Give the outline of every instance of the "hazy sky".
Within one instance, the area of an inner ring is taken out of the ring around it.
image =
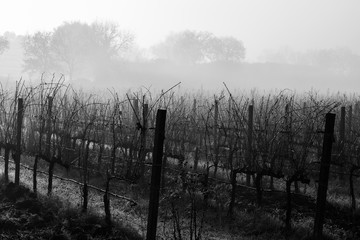
[[[65,21],[74,21],[78,20],[89,23],[95,20],[117,22],[124,28],[134,33],[138,44],[143,47],[147,47],[162,40],[171,31],[179,31],[187,29],[209,31],[219,36],[226,36],[231,35],[243,41],[247,51],[247,60],[255,60],[266,49],[277,49],[281,47],[290,47],[296,50],[301,50],[321,48],[347,47],[360,54],[360,0],[126,0],[14,0],[2,1],[0,11],[0,35],[7,31],[13,31],[17,34],[33,33],[38,30],[51,30]]]

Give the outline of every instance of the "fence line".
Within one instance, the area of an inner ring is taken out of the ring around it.
[[[138,204],[135,200],[110,192],[108,192],[108,194],[116,198],[128,201],[134,204],[134,205],[138,205]],[[84,184],[75,180],[58,176],[54,174],[53,177],[61,180],[71,182],[78,185],[83,186],[84,186]],[[94,190],[104,193],[106,193],[106,191],[98,187],[91,185],[87,185],[88,187]],[[24,164],[20,164],[20,166],[29,170],[34,171],[34,169]],[[39,170],[35,171],[38,173],[41,173],[48,176],[49,174],[46,172]],[[15,163],[14,161],[10,160],[8,162]],[[0,156],[2,159],[3,157],[4,156]]]

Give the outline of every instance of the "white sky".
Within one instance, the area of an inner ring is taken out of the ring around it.
[[[219,36],[233,36],[243,41],[247,51],[247,60],[254,60],[266,49],[277,49],[281,47],[289,47],[295,50],[301,50],[321,48],[348,47],[360,55],[360,0],[100,0],[2,0],[0,11],[0,35],[7,31],[12,31],[18,34],[32,33],[39,30],[52,30],[65,21],[74,21],[78,20],[90,23],[96,20],[117,22],[125,29],[135,33],[137,42],[142,47],[147,47],[164,39],[168,33],[188,29],[209,31]]]

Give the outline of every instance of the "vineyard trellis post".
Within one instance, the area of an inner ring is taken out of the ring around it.
[[[15,184],[18,185],[19,185],[20,181],[20,168],[21,148],[21,142],[22,124],[23,120],[24,108],[23,99],[19,97],[18,102],[17,122],[17,126],[16,131],[17,131],[16,138],[16,143],[15,162]]]
[[[47,125],[46,143],[45,152],[46,156],[50,158],[51,152],[51,133],[52,135],[51,128],[52,112],[53,98],[50,96],[48,96],[48,105],[47,114],[47,118],[46,127]]]
[[[348,121],[347,134],[350,135],[352,130],[352,123],[353,113],[353,109],[352,105],[349,106],[348,115]]]
[[[324,216],[328,185],[329,173],[331,159],[332,145],[334,140],[334,136],[335,114],[331,113],[327,113],[326,118],[325,129],[323,141],[323,147],[321,161],[319,179],[319,184],[317,196],[316,209],[316,214],[314,222],[314,239],[322,239],[322,235]]]
[[[150,191],[149,206],[148,218],[147,223],[147,233],[146,240],[155,240],[156,238],[157,222],[159,201],[160,185],[162,165],[163,150],[163,146],[165,134],[166,110],[158,109],[156,119],[155,138],[154,136],[153,160]]]
[[[248,145],[247,152],[247,159],[249,167],[252,165],[252,150],[253,132],[253,113],[254,109],[253,105],[249,105],[248,110],[248,115],[247,134],[247,141]],[[246,175],[246,185],[249,186],[250,186],[251,178],[251,176],[248,172]]]
[[[112,138],[111,156],[111,174],[113,175],[115,174],[116,162],[116,152],[118,147],[117,128],[116,120],[118,109],[119,106],[117,102],[115,102],[110,126]]]
[[[219,115],[219,100],[215,100],[214,105],[214,125],[213,129],[214,143],[214,168],[213,177],[216,178],[218,168],[219,160],[219,125],[218,121]]]
[[[192,117],[192,121],[193,137],[195,143],[194,156],[194,160],[193,171],[196,172],[198,167],[199,156],[200,152],[201,144],[201,140],[202,136],[201,135],[201,130],[200,133],[200,137],[198,137],[197,132],[199,132],[198,127],[196,122],[197,120],[197,102],[195,97],[193,101]]]
[[[55,163],[53,157],[52,155],[51,157],[51,145],[52,127],[52,123],[51,125],[52,119],[52,112],[53,98],[50,96],[48,96],[48,104],[47,121],[46,125],[47,125],[46,141],[45,154],[46,156],[49,160],[49,167],[48,171],[49,175],[48,180],[48,193],[46,194],[50,195],[52,191],[53,170],[54,168]]]
[[[88,189],[88,177],[89,179],[88,168],[89,150],[90,143],[96,144],[95,143],[95,142],[88,139],[89,140],[86,140],[84,157],[83,160],[83,190],[83,202],[82,211],[85,212],[87,211],[88,205],[89,190]]]
[[[133,157],[136,152],[136,148],[133,140],[132,140],[129,146],[129,157],[127,165],[127,176],[128,178],[132,178],[134,177],[133,162]],[[132,118],[133,126],[134,126],[138,127],[140,123],[139,114],[139,101],[136,97],[133,101],[133,105],[132,106],[130,101],[130,105],[133,109],[132,114]],[[135,139],[136,133],[133,133],[132,138]],[[112,174],[114,174],[113,171]]]
[[[139,172],[140,179],[144,180],[145,166],[145,162],[147,151],[146,147],[147,148],[146,144],[147,138],[148,118],[148,113],[149,111],[148,104],[143,104],[143,113],[142,120],[143,120],[141,129],[139,130],[141,131],[140,138],[141,136],[140,145],[139,157],[140,169],[140,174]]]
[[[303,102],[302,112],[303,116],[306,116],[306,112],[307,106],[306,102]],[[303,187],[303,194],[306,194],[307,189],[307,185],[309,184],[304,184]],[[305,143],[305,142],[304,140],[303,147]]]
[[[285,141],[284,144],[285,150],[285,154],[289,161],[292,162],[294,161],[293,144],[292,120],[292,116],[289,103],[288,102],[285,106],[284,126]],[[292,181],[288,181],[287,184],[291,184],[289,186],[285,185],[287,189],[291,190],[291,187]],[[299,193],[298,192],[297,181],[294,181],[295,188],[295,192]],[[273,183],[271,180],[270,188],[272,189],[274,188]]]

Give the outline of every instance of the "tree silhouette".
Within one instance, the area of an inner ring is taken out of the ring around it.
[[[7,39],[3,36],[0,36],[0,54],[2,54],[5,50],[9,48],[9,43]]]

